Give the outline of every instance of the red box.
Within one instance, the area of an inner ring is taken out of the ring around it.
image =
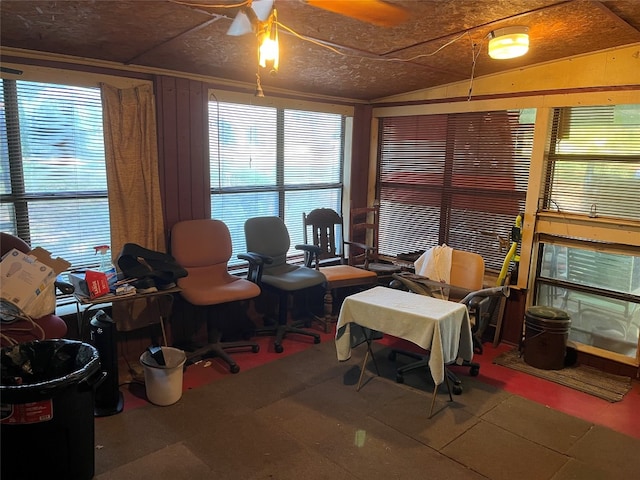
[[[110,292],[108,280],[106,274],[102,272],[87,270],[85,273],[85,279],[90,297],[92,299],[102,296]]]

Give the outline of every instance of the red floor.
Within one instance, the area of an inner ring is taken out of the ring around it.
[[[632,382],[632,390],[619,402],[612,403],[552,382],[529,375],[492,363],[493,359],[501,353],[514,347],[507,345],[499,345],[496,349],[489,344],[485,344],[483,354],[474,356],[474,361],[481,365],[480,372],[477,378],[489,384],[563,412],[640,439],[640,383],[637,379]],[[313,346],[312,339],[286,341],[284,353],[278,354],[274,352],[272,346],[273,337],[260,337],[256,339],[261,348],[259,353],[239,352],[232,355],[243,371],[285,356],[293,354]],[[230,374],[226,366],[216,359],[211,359],[189,366],[184,373],[183,384],[184,390],[191,389],[224,377]],[[147,404],[144,388],[140,383],[121,387],[124,394],[126,410]],[[322,342],[333,342],[333,334],[323,334]],[[396,339],[391,339],[383,343],[390,343]]]
[[[640,382],[636,378],[632,383],[632,388],[620,402],[610,402],[543,379],[522,373],[492,363],[493,359],[499,354],[512,348],[508,345],[499,345],[496,349],[489,344],[485,344],[483,354],[474,356],[474,361],[478,362],[481,366],[479,378],[487,383],[501,388],[509,392],[542,404],[554,409],[612,429],[640,439]]]

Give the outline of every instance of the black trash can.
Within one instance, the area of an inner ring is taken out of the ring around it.
[[[1,450],[1,478],[6,479],[64,478],[80,480],[93,478],[95,469],[95,440],[94,415],[95,387],[102,377],[98,352],[93,346],[78,341],[58,339],[27,342],[4,348],[0,351],[1,380],[0,385],[1,414],[0,418]]]
[[[527,309],[525,316],[524,361],[532,367],[547,370],[559,370],[564,368],[567,342],[571,321],[567,312],[553,307],[543,306],[533,306]]]

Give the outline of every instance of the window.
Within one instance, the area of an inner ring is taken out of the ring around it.
[[[110,244],[110,231],[100,90],[96,88],[89,88],[3,79],[0,95],[0,223],[3,231],[18,235],[34,247],[40,246],[51,252],[54,257],[61,257],[71,262],[74,268],[97,267],[100,258],[95,253],[93,246]]]
[[[293,247],[303,242],[302,214],[316,208],[331,208],[341,213],[344,136],[344,120],[343,115],[210,101],[209,106],[210,168],[212,217],[224,221],[230,229],[235,254],[246,251],[244,224],[248,218],[259,216],[279,216],[285,220],[291,239],[290,255],[302,254]],[[230,264],[242,263],[233,256]]]
[[[534,110],[503,111],[382,118],[380,123],[379,182],[378,186],[381,205],[380,254],[391,256],[423,250],[444,243],[454,248],[475,252],[484,257],[487,268],[500,271],[506,252],[501,250],[498,236],[507,242],[517,214],[524,211],[533,136]]]
[[[592,217],[603,216],[640,220],[640,130],[640,105],[618,105],[612,106],[578,107],[554,110],[553,131],[547,163],[547,189],[543,198],[543,209],[587,215]]]
[[[553,219],[554,226],[546,226],[544,222],[538,227],[539,257],[535,282],[537,304],[559,307],[571,315],[570,340],[638,360],[640,317],[640,236],[636,233],[640,228],[640,105],[555,108],[546,164],[546,176],[540,202],[539,219]]]

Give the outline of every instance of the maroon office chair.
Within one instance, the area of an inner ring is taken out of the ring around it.
[[[38,340],[63,338],[67,335],[68,327],[64,320],[53,312],[37,319],[31,319],[33,323],[26,319],[18,319],[11,321],[0,320],[0,346],[4,347],[23,342]],[[0,255],[3,256],[8,252],[14,248],[25,254],[31,251],[30,246],[20,238],[5,232],[0,232]],[[61,286],[56,283],[57,288]]]

